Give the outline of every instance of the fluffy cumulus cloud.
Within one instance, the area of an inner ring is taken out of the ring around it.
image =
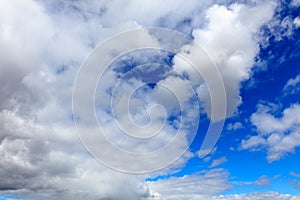
[[[236,111],[237,107],[241,104],[242,100],[239,94],[240,85],[241,81],[248,79],[250,75],[251,67],[253,66],[255,57],[259,51],[259,39],[254,36],[258,34],[259,28],[271,19],[273,15],[275,3],[271,1],[267,3],[258,3],[255,7],[238,4],[234,4],[229,7],[215,5],[209,8],[206,12],[207,21],[204,28],[194,29],[193,34],[196,40],[208,53],[219,69],[225,84],[227,97],[228,115],[232,115]]]
[[[72,94],[75,77],[81,63],[97,44],[114,34],[144,26],[156,26],[172,28],[187,33],[191,33],[195,39],[208,53],[217,66],[223,78],[227,95],[228,115],[233,114],[242,100],[239,95],[240,83],[248,77],[258,50],[259,39],[256,35],[262,25],[272,18],[275,5],[272,1],[260,1],[252,5],[237,4],[225,5],[226,1],[203,2],[193,1],[144,1],[132,0],[128,2],[116,1],[91,1],[87,4],[83,1],[1,0],[0,8],[0,94],[0,194],[10,193],[23,195],[24,198],[37,199],[114,199],[131,200],[147,198],[190,199],[218,195],[232,186],[228,182],[228,172],[219,168],[192,175],[153,182],[141,183],[145,177],[117,173],[99,164],[82,147],[74,127],[72,112]],[[102,112],[104,127],[111,133],[111,138],[125,149],[134,147],[141,152],[157,149],[161,143],[167,143],[178,125],[176,105],[180,103],[187,104],[194,96],[187,93],[179,93],[181,102],[170,101],[172,94],[160,86],[154,91],[151,84],[135,92],[131,103],[132,119],[136,124],[145,125],[150,121],[160,124],[164,113],[159,107],[155,107],[156,102],[166,106],[166,110],[172,114],[169,118],[172,122],[163,130],[164,134],[155,142],[142,146],[135,141],[122,140],[116,135],[118,126],[112,125],[108,113]],[[299,106],[295,105],[285,111],[282,118],[277,119],[265,113],[257,113],[251,119],[261,133],[259,136],[269,148],[269,154],[271,161],[279,158],[286,152],[291,152],[298,144],[298,122],[289,118],[294,112],[299,112]],[[113,89],[110,84],[114,84],[120,74],[118,70],[126,73],[126,69],[119,68],[107,73],[98,95],[105,100]],[[162,83],[166,86],[186,89],[184,81],[172,74],[169,78],[163,77],[155,81]],[[129,90],[148,80],[133,79],[121,85],[119,92]],[[190,138],[183,136],[171,152],[181,151]],[[275,122],[276,126],[270,129],[257,121],[263,117]],[[202,85],[197,85],[201,100],[209,100],[209,95]],[[150,43],[161,44],[151,34],[146,33],[142,38]],[[183,158],[178,160],[177,166],[182,166],[193,155],[188,151]],[[96,127],[89,127],[89,120],[86,120],[86,134],[96,132]],[[173,55],[172,64],[174,69],[178,69],[178,55]],[[193,77],[187,68],[181,71],[183,76],[187,75],[191,82]],[[168,70],[154,68],[153,74],[164,73],[169,74]],[[82,92],[87,89],[91,80],[87,78],[85,84],[81,85]],[[122,110],[124,102],[121,95],[116,104]],[[134,42],[140,42],[136,37],[123,43],[130,45]],[[245,147],[253,148],[258,146],[245,141]],[[226,158],[214,161],[216,166],[226,161]],[[141,166],[147,164],[135,162],[131,165]],[[125,128],[129,126],[122,122],[123,116],[118,116]],[[105,152],[105,145],[96,147]],[[184,134],[189,131],[190,126],[185,126]],[[87,101],[86,96],[82,95],[80,101]],[[113,159],[118,160],[118,155],[110,155]],[[125,73],[129,78],[135,74]],[[189,120],[192,114],[185,113]],[[194,56],[195,52],[191,51],[189,55]],[[150,94],[146,99],[140,98]],[[189,111],[196,110],[194,106]],[[286,134],[287,129],[292,132]],[[278,146],[272,145],[279,142]]]
[[[300,119],[298,114],[300,111],[300,104],[295,104],[290,107],[285,109],[282,114],[282,117],[278,117],[274,116],[270,113],[265,111],[269,109],[263,109],[255,113],[251,117],[251,121],[256,128],[257,128],[258,134],[242,141],[241,148],[244,149],[257,150],[263,148],[267,148],[268,152],[267,159],[270,162],[278,160],[285,156],[287,154],[295,152],[295,148],[300,146],[299,138],[300,136]]]

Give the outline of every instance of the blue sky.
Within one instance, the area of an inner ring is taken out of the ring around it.
[[[96,199],[130,200],[243,199],[300,199],[300,65],[300,0],[231,0],[198,1],[168,0],[162,2],[157,0],[104,1],[94,0],[85,1],[63,0],[52,1],[40,0],[1,0],[0,5],[0,111],[0,199]],[[213,131],[218,142],[207,150],[201,146],[208,137],[208,128],[210,124],[218,125],[224,123],[221,132]],[[222,112],[225,106],[227,113]]]

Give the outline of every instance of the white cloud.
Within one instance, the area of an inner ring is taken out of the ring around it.
[[[217,151],[217,147],[214,147],[213,149],[209,151],[210,150],[199,150],[196,155],[201,158],[203,158],[203,156],[205,156],[203,160],[205,162],[210,162],[212,158],[212,157]]]
[[[291,6],[295,7],[299,7],[300,5],[300,0],[292,0],[290,4]]]
[[[265,193],[259,193],[241,194],[237,194],[222,196],[213,198],[213,199],[220,200],[256,200],[265,199],[282,200],[296,200],[300,199],[300,196],[295,196],[288,194],[282,194],[275,192],[269,192]]]
[[[292,78],[288,80],[288,81],[284,87],[283,91],[285,94],[286,95],[295,94],[299,92],[300,91],[299,87],[300,83],[300,75],[298,75],[294,78]]]
[[[153,194],[145,199],[154,200],[170,200],[174,199],[179,200],[191,199],[200,200],[212,199],[219,200],[245,200],[243,199],[250,200],[270,199],[281,200],[295,200],[300,199],[300,196],[295,196],[288,194],[281,194],[277,192],[266,192],[254,193],[242,194],[220,195],[220,194],[234,186],[227,182],[228,176],[227,172],[222,169],[214,169],[209,171],[203,171],[203,172],[185,176],[183,177],[173,177],[166,179],[151,182],[147,182],[150,191],[149,194]],[[270,178],[266,176],[261,176],[259,179],[252,183],[259,186],[265,187],[269,185],[271,181],[277,178],[277,176]],[[289,183],[297,186],[297,182],[293,181]]]
[[[296,77],[289,80],[288,81],[286,85],[285,84],[285,88],[290,86],[295,87],[300,81],[300,75],[296,76]]]
[[[147,182],[152,191],[157,193],[161,196],[157,200],[163,199],[173,200],[182,200],[191,199],[191,200],[212,198],[212,196],[217,195],[231,188],[233,186],[228,183],[228,174],[225,170],[221,169],[214,169],[209,171],[204,171],[196,174],[188,175],[181,177],[173,177],[166,179],[151,182]]]
[[[271,44],[269,43],[273,40],[277,41],[275,42],[281,41],[284,39],[289,39],[293,38],[297,27],[297,23],[295,23],[295,19],[288,14],[286,14],[282,15],[286,7],[286,3],[278,1],[277,0],[278,5],[276,14],[273,17],[264,27],[261,33],[263,38],[265,39],[261,40],[261,45],[264,49],[265,48]],[[284,61],[288,55],[284,55],[280,58],[280,62]]]
[[[250,70],[254,63],[254,59],[259,51],[258,40],[254,37],[258,32],[260,27],[271,19],[273,15],[275,5],[271,0],[267,3],[259,3],[254,7],[238,4],[233,4],[228,8],[224,6],[216,5],[213,6],[206,11],[207,24],[204,28],[198,29],[194,29],[193,34],[195,41],[203,47],[218,67],[224,81],[227,95],[227,112],[229,116],[233,114],[242,102],[239,92],[241,81],[248,79],[250,75]],[[200,97],[206,94],[204,93],[200,93]]]
[[[220,165],[227,162],[228,161],[226,157],[224,155],[223,157],[216,159],[214,159],[209,167],[212,168]]]
[[[246,140],[242,140],[241,144],[241,148],[244,149],[249,149],[253,151],[258,151],[267,144],[266,140],[263,137],[259,136],[251,136],[250,138]]]
[[[231,123],[227,125],[226,129],[229,131],[236,130],[244,128],[243,124],[240,122],[234,122],[236,123]]]
[[[267,159],[270,162],[278,160],[285,156],[286,154],[294,152],[296,147],[300,147],[300,118],[298,114],[300,111],[300,105],[295,104],[290,107],[285,109],[282,114],[282,117],[278,118],[269,113],[263,111],[259,111],[251,116],[251,121],[256,128],[257,128],[258,134],[257,136],[252,136],[248,139],[242,140],[241,147],[242,149],[246,149],[255,150],[263,148],[267,148],[268,152]]]
[[[300,18],[298,17],[296,17],[293,22],[296,28],[299,28],[300,26]]]

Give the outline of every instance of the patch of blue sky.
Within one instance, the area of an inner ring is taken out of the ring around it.
[[[2,194],[4,195],[0,195],[0,200],[20,200],[23,198],[16,196],[18,195],[12,194]]]
[[[69,66],[63,65],[57,69],[56,70],[56,74],[59,74],[57,75],[64,73],[67,69],[68,71],[68,67]]]

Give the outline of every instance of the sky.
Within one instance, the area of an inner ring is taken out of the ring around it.
[[[0,200],[24,199],[29,200],[54,199],[127,200],[201,200],[211,199],[222,200],[247,199],[300,199],[300,65],[300,0],[168,0],[164,1],[154,0],[54,0],[0,0]]]

